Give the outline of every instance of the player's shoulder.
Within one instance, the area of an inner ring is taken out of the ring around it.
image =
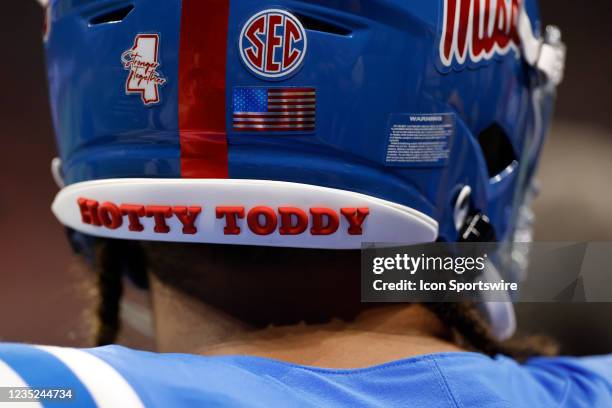
[[[525,364],[527,370],[534,376],[539,378],[541,382],[547,384],[553,381],[562,383],[568,399],[571,400],[592,402],[591,406],[601,406],[612,407],[612,354],[607,355],[580,357],[541,357],[532,359]]]
[[[458,358],[450,354],[445,354],[435,357],[440,369],[450,388],[465,405],[491,406],[492,401],[505,401],[508,407],[555,406],[564,407],[587,406],[612,406],[612,355],[587,357],[543,357],[533,358],[522,364],[510,358],[503,356],[492,358],[480,355],[470,359]],[[482,401],[487,398],[491,401]]]
[[[256,373],[254,365],[242,365],[231,359],[213,358],[187,354],[165,354],[134,350],[119,346],[110,346],[87,349],[0,343],[0,385],[10,387],[26,387],[30,389],[41,389],[58,388],[71,390],[74,399],[64,401],[68,406],[93,407],[194,406],[265,406],[266,402],[283,401],[295,406],[295,395],[278,385],[271,386],[266,377]]]
[[[535,358],[522,365],[504,356],[493,358],[477,353],[442,353],[415,357],[364,369],[344,370],[322,369],[295,365],[257,357],[238,356],[210,357],[186,354],[163,354],[134,350],[118,346],[110,346],[91,349],[80,349],[0,343],[0,382],[1,386],[40,388],[67,388],[73,390],[78,403],[66,406],[130,407],[153,406],[331,406],[355,406],[374,401],[399,406],[408,399],[415,406],[430,406],[434,399],[438,406],[481,406],[504,407],[561,406],[612,406],[612,356],[581,358]]]
[[[71,398],[62,401],[73,406],[91,407],[102,406],[115,406],[138,407],[144,406],[141,399],[122,374],[105,361],[85,349],[35,345],[0,343],[0,383],[6,387],[25,387],[36,390],[70,390]]]

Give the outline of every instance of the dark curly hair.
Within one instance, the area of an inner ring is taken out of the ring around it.
[[[115,342],[120,329],[119,309],[123,288],[123,276],[127,275],[141,286],[147,284],[147,273],[153,273],[161,281],[256,327],[264,327],[270,324],[322,323],[334,318],[350,321],[367,308],[380,307],[382,304],[360,303],[359,271],[360,253],[353,250],[323,250],[245,246],[142,242],[104,239],[96,239],[94,244],[93,263],[96,272],[99,301],[97,308],[98,321],[95,340],[99,346]],[[448,329],[448,339],[464,348],[489,355],[504,354],[521,361],[533,356],[557,354],[557,345],[549,339],[537,336],[500,342],[492,336],[488,325],[472,303],[426,303],[422,304],[433,312]]]

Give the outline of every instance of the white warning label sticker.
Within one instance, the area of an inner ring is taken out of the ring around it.
[[[388,142],[386,151],[385,162],[387,166],[412,167],[418,166],[427,167],[446,166],[449,157],[451,138],[455,132],[455,122],[453,113],[446,113],[442,114],[390,114],[388,128]]]

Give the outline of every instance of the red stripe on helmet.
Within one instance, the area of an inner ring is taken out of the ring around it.
[[[182,0],[182,7],[179,62],[179,124],[181,159],[181,176],[185,178],[228,178],[228,171],[226,120],[226,72],[227,38],[229,11],[229,0]]]

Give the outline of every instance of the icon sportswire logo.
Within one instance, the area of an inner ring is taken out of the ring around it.
[[[513,50],[518,56],[520,52],[519,46],[518,21],[521,8],[521,0],[444,0],[443,30],[439,48],[440,58],[444,66],[452,66],[461,67],[467,62],[475,63],[492,59],[496,56],[502,56]]]
[[[305,56],[307,47],[307,39],[306,32],[297,17],[286,11],[278,9],[268,9],[253,15],[245,24],[241,32],[239,42],[239,49],[242,60],[248,69],[256,75],[265,79],[280,79],[289,75],[299,68]]]
[[[140,95],[143,103],[146,105],[152,105],[160,102],[159,90],[158,87],[166,83],[166,79],[162,77],[158,71],[160,64],[158,60],[159,39],[159,35],[155,34],[138,34],[135,39],[133,47],[122,54],[121,58],[124,69],[128,70],[129,74],[125,86],[125,91],[127,95],[136,94]]]

